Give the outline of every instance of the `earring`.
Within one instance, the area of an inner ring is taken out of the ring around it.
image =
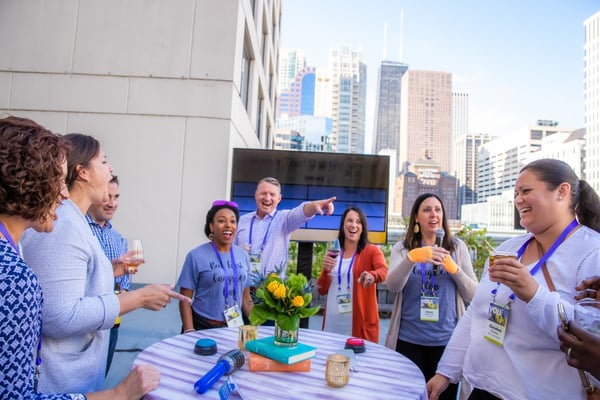
[[[415,223],[413,230],[414,233],[416,234],[420,232],[420,225],[417,221],[417,223]]]
[[[209,240],[213,241],[214,239],[214,234],[211,232],[208,236]]]

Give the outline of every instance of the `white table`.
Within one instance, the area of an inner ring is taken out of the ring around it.
[[[350,371],[350,382],[344,388],[333,388],[328,386],[325,379],[326,356],[343,349],[347,337],[340,335],[316,330],[300,329],[299,341],[317,347],[317,355],[312,360],[311,372],[249,372],[246,364],[230,375],[239,387],[245,399],[250,400],[274,399],[339,399],[343,400],[356,399],[427,399],[425,380],[417,366],[404,356],[386,347],[370,342],[366,342],[366,352],[356,355],[357,371]],[[194,383],[213,367],[221,355],[232,349],[237,349],[238,328],[221,328],[199,331],[170,337],[147,348],[134,360],[134,364],[150,364],[155,366],[161,371],[161,382],[158,388],[147,395],[144,399],[153,400],[196,399],[219,399],[218,390],[228,377],[223,377],[208,391],[202,395],[197,394],[193,387]],[[211,338],[217,342],[218,352],[212,356],[197,356],[193,351],[195,343],[200,338]],[[258,330],[258,338],[273,335],[273,327],[260,326]],[[230,399],[241,399],[237,393]]]

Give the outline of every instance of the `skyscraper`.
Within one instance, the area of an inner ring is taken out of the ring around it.
[[[295,82],[297,74],[306,67],[306,62],[303,50],[291,50],[287,49],[280,51],[279,56],[278,77],[279,79],[277,87],[276,118],[287,118],[290,108],[291,85]]]
[[[584,91],[586,142],[586,154],[584,170],[584,179],[588,181],[592,187],[596,192],[600,192],[600,11],[584,21],[585,34],[584,53],[584,79],[585,87]]]
[[[467,133],[459,136],[455,141],[455,152],[456,176],[459,182],[459,197],[458,195],[459,206],[458,211],[463,204],[472,204],[477,203],[478,170],[478,147],[490,141],[490,135],[485,133]]]
[[[402,79],[401,112],[401,125],[399,167],[402,172],[406,172],[409,165],[423,158],[430,159],[440,165],[443,172],[449,172],[451,167],[452,137],[452,78],[451,73],[432,71],[407,70]]]
[[[400,62],[388,61],[382,61],[379,69],[376,102],[375,135],[373,149],[373,153],[377,154],[384,149],[393,149],[397,160],[399,156],[399,151],[401,111],[401,80],[403,76],[408,69],[408,65]],[[394,176],[399,172],[396,170],[392,172]]]
[[[365,131],[366,85],[366,66],[362,61],[362,51],[345,46],[341,46],[330,51],[329,66],[332,82],[332,107],[333,129],[332,140],[335,151],[343,153],[364,153]]]
[[[299,50],[281,49],[279,54],[278,83],[278,95],[283,91],[287,90],[295,79],[298,72],[302,70],[306,65],[304,50]]]
[[[458,142],[458,138],[469,133],[469,95],[466,93],[456,93],[456,92],[452,94],[452,143],[457,144]],[[456,157],[459,149],[455,148],[451,155],[451,167],[450,172],[458,178],[457,171],[460,167],[457,162]]]

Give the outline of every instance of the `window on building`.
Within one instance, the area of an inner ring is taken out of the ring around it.
[[[250,74],[252,59],[253,59],[249,40],[247,32],[246,32],[244,40],[243,55],[241,73],[241,79],[240,96],[242,101],[247,111],[249,104],[249,98],[250,82],[251,74]]]

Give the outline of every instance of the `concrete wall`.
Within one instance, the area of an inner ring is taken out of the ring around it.
[[[186,252],[206,239],[203,230],[206,213],[213,199],[229,197],[232,147],[259,147],[268,140],[270,126],[274,127],[272,100],[264,70],[275,70],[278,47],[280,6],[277,0],[257,1],[253,11],[249,0],[172,0],[93,1],[89,0],[23,1],[0,1],[0,37],[7,39],[0,41],[0,111],[33,119],[58,133],[82,132],[98,138],[121,183],[121,203],[113,224],[123,235],[143,239],[147,261],[133,281],[175,283]],[[239,96],[244,40],[257,57],[252,66],[249,105],[242,104]],[[257,97],[264,97],[261,127],[257,127]],[[259,42],[265,29],[270,30],[264,54]]]

